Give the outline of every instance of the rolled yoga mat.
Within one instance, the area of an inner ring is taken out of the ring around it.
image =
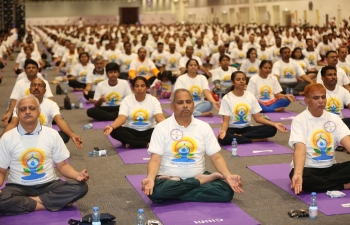
[[[283,112],[279,112],[265,113],[263,114],[269,117],[271,121],[276,121],[274,122],[283,121],[295,119],[293,118],[299,114],[290,111],[287,111]]]
[[[196,118],[203,121],[208,123],[209,124],[219,124],[223,121],[222,120],[221,116],[215,115],[212,116],[214,117],[194,117]],[[170,115],[174,114],[173,113],[171,110],[172,109],[167,108],[169,109],[163,109],[163,111]]]
[[[109,141],[112,143],[120,157],[121,157],[125,165],[126,164],[146,164],[149,162],[150,158],[150,154],[147,153],[147,148],[138,148],[126,149],[124,145],[122,145],[122,143],[117,140],[116,140],[110,136],[108,136]]]
[[[248,166],[248,168],[262,177],[276,185],[307,204],[310,204],[310,200],[311,192],[303,192],[298,195],[295,195],[293,189],[292,191],[290,187],[291,183],[289,176],[291,169],[289,162],[288,164],[273,164],[252,166]],[[326,193],[317,193],[317,203],[319,211],[326,215],[349,214],[350,212],[350,190],[342,190],[342,192],[346,193],[346,196],[342,198],[332,198],[326,195]],[[341,204],[345,204],[344,206]]]
[[[162,203],[153,203],[141,190],[141,182],[147,175],[128,175],[126,177],[131,184],[164,225],[181,225],[206,224],[217,223],[223,225],[254,225],[260,223],[254,219],[232,202],[223,203],[201,202],[186,202],[174,200],[169,200]]]
[[[67,224],[70,219],[80,220],[82,218],[81,214],[78,209],[78,208],[75,202],[72,206],[68,206],[57,212],[52,212],[48,210],[43,210],[31,212],[27,214],[16,215],[10,216],[6,216],[0,215],[0,225],[8,225],[31,224],[41,224],[58,225]],[[0,188],[1,189],[5,188],[6,180]],[[60,179],[65,180],[64,177]]]
[[[294,152],[293,151],[289,149],[274,142],[269,141],[267,142],[255,142],[248,144],[239,144],[238,147],[238,156],[242,157],[247,156],[259,156],[268,155],[287,154],[291,154]],[[231,151],[231,147],[232,146],[229,145],[225,146],[221,146],[226,150]]]

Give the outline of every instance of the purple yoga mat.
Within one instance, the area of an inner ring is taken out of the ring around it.
[[[348,109],[343,109],[342,112],[343,117],[348,117],[346,118],[350,117],[350,110]]]
[[[130,175],[126,177],[131,184],[146,203],[153,211],[164,225],[186,225],[216,223],[223,225],[233,225],[237,224],[242,225],[259,224],[259,222],[254,219],[232,202],[222,203],[212,203],[194,202],[168,201],[161,203],[153,203],[141,190],[141,180],[147,176],[145,175]]]
[[[60,131],[60,127],[59,129],[58,125],[54,124],[56,125],[52,125],[52,128],[56,130],[56,131]]]
[[[306,106],[306,103],[303,101],[301,101],[300,104],[304,106]]]
[[[220,124],[222,122],[222,118],[220,116],[216,115],[212,116],[214,117],[195,117],[198,119],[208,123],[209,124]],[[171,110],[172,109],[167,108],[169,109],[163,109],[164,112],[170,115],[174,114],[173,113]]]
[[[298,101],[303,101],[305,97],[306,96],[295,96],[295,100]]]
[[[74,92],[77,96],[78,94],[78,99],[81,98],[82,98],[83,102],[83,107],[84,109],[88,109],[94,107],[94,104],[89,102],[89,101],[85,99],[85,98],[82,94],[81,92]]]
[[[159,102],[162,104],[169,104],[172,102],[168,99],[170,98],[161,98],[163,99],[159,99]]]
[[[271,121],[285,121],[292,120],[294,117],[298,115],[299,114],[290,111],[286,111],[284,112],[280,112],[264,113],[264,114],[269,117]]]
[[[111,124],[115,121],[95,121],[95,120],[91,122],[93,124],[93,128],[92,129],[104,130],[102,129],[106,128],[104,127]]]
[[[0,224],[3,225],[7,225],[30,224],[43,224],[58,225],[67,224],[69,219],[81,220],[81,215],[75,202],[73,206],[66,207],[59,211],[55,212],[53,212],[46,210],[35,211],[28,214],[24,214],[11,216],[1,216],[0,219]],[[0,188],[1,189],[5,188],[6,180]],[[64,180],[64,178],[60,179]]]
[[[147,153],[147,149],[145,148],[138,148],[126,149],[124,145],[117,140],[114,139],[110,136],[108,136],[109,141],[112,143],[120,157],[121,157],[125,165],[126,164],[146,164],[148,163],[150,159],[150,155]]]
[[[291,124],[284,124],[284,125],[290,132],[291,128]]]
[[[242,157],[247,156],[257,156],[268,155],[287,154],[291,154],[294,152],[293,151],[285,147],[273,142],[267,141],[269,142],[256,142],[249,144],[239,144],[238,147],[238,156]],[[226,150],[231,151],[231,147],[232,146],[229,145],[225,146],[221,146]]]
[[[289,164],[269,164],[271,165],[266,165],[248,166],[248,168],[279,187],[293,195],[307,204],[311,203],[310,202],[310,198],[311,194],[307,192],[303,192],[296,196],[290,188],[291,183],[289,178],[289,174],[291,169]],[[342,204],[350,204],[350,190],[342,190],[342,192],[346,193],[346,196],[342,198],[332,198],[326,195],[326,193],[317,193],[317,203],[319,211],[320,211],[326,215],[349,214],[350,212],[350,207],[343,207]]]

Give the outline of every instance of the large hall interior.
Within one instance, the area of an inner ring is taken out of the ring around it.
[[[297,195],[291,179],[298,179],[291,172],[301,168],[305,185],[305,167],[321,171],[323,163],[345,165],[350,159],[350,34],[348,0],[74,0],[0,0],[0,164],[0,225],[42,224],[53,225],[67,224],[70,219],[78,220],[93,212],[93,207],[98,207],[100,213],[108,213],[114,216],[116,225],[137,225],[138,209],[143,209],[148,224],[178,225],[213,224],[231,225],[262,224],[280,225],[314,224],[331,225],[350,223],[350,168],[343,174],[334,173],[335,178],[327,180],[331,176],[320,174],[310,190],[303,190]],[[16,182],[23,187],[43,183],[46,170],[54,171],[54,177],[69,181],[74,179],[64,177],[64,167],[80,172],[77,181],[88,185],[87,193],[59,210],[54,210],[30,194],[22,199],[37,200],[37,208],[29,211],[17,200],[18,208],[7,202],[10,184]],[[170,191],[161,196],[166,201],[154,202],[145,193],[145,180],[153,170],[156,156],[159,161],[156,173],[165,177],[155,179],[181,183],[191,179],[201,182],[200,178],[187,177],[198,164],[214,175],[234,193],[231,201],[222,201],[221,190],[215,188],[216,195],[207,202],[200,197],[188,198],[185,194],[172,199]],[[37,158],[38,151],[26,141],[25,114],[29,109],[19,108],[28,95],[37,97],[41,109],[38,125],[54,129],[54,135],[63,146],[52,144],[53,155],[58,148],[67,149],[69,157],[48,167],[47,161]],[[177,128],[165,127],[165,122],[185,115],[186,107],[191,108],[191,121],[203,121],[202,126],[210,125],[209,129],[199,130],[185,138],[175,132],[187,128],[176,122]],[[302,209],[309,211],[311,192],[317,192],[318,215],[316,221],[307,217],[292,218],[289,212]],[[326,113],[339,122],[327,121],[312,138],[307,137]],[[300,118],[313,110],[319,110],[321,105],[322,118],[313,117],[301,125]],[[209,147],[220,146],[216,154],[221,155],[226,163],[215,164]],[[191,99],[185,102],[172,95],[178,89],[186,89]],[[193,140],[199,136],[204,137],[203,144],[206,153],[201,163],[197,142]],[[229,172],[240,188],[235,190],[222,171]],[[185,177],[162,173],[157,171],[181,170]],[[237,156],[232,153],[232,137],[238,141]],[[155,146],[163,146],[164,155],[155,153]],[[50,110],[42,106],[45,101],[53,102]],[[24,149],[22,154],[14,153],[13,146]],[[4,215],[12,208],[16,209],[14,215]],[[345,194],[340,196],[338,192],[327,195],[326,191],[339,191]],[[86,172],[89,176],[87,180],[79,180]],[[321,96],[310,97],[312,93],[325,93]],[[165,152],[173,158],[168,163]],[[297,146],[303,145],[303,155]],[[249,127],[252,131],[240,131]],[[322,185],[331,187],[323,190]],[[167,129],[163,135],[161,128]]]

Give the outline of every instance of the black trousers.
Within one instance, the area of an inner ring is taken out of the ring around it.
[[[130,79],[128,79],[129,77],[129,76],[127,72],[121,72],[118,78],[121,79],[128,80]]]
[[[252,139],[256,139],[267,138],[275,136],[276,132],[277,132],[277,128],[274,127],[269,125],[261,125],[257,126],[250,126],[242,128],[229,128],[226,132],[226,136],[222,139],[218,138],[218,142],[222,145],[230,145],[232,142],[233,138],[236,138],[238,144],[247,143],[252,143]],[[236,135],[234,134],[240,134],[243,136]]]
[[[58,131],[59,134],[64,142],[64,143],[68,143],[70,139],[70,137],[68,135],[61,131]]]
[[[86,84],[79,82],[75,80],[69,80],[68,85],[73,88],[83,88],[83,90],[86,86]]]
[[[87,100],[92,99],[93,99],[95,91],[90,91],[89,90],[88,95],[83,94],[85,99]]]
[[[326,168],[304,168],[303,173],[303,177],[302,190],[309,192],[323,192],[337,190],[344,190],[344,184],[350,183],[350,161],[346,162],[340,163],[335,164],[330,167]],[[294,174],[294,169],[292,169],[289,176],[291,180]]]
[[[154,128],[149,129],[144,131],[139,131],[131,128],[125,127],[119,127],[112,131],[110,135],[115,139],[119,141],[124,145],[129,143],[130,148],[142,148],[147,146],[150,142],[151,136],[153,132]]]
[[[280,83],[283,90],[282,93],[285,94],[286,94],[286,89],[289,88],[293,88],[293,95],[298,96],[299,94],[299,92],[303,92],[305,87],[310,83],[306,82],[293,82],[291,83]]]
[[[23,214],[31,212],[35,210],[37,202],[28,196],[38,196],[43,203],[46,208],[51,211],[58,211],[60,210],[69,204],[74,202],[85,196],[88,191],[88,185],[84,182],[80,182],[73,180],[68,181],[56,180],[43,184],[30,186],[26,186],[15,184],[6,184],[5,188],[2,189],[0,195],[0,214],[12,215],[19,214]]]
[[[96,120],[103,121],[113,121],[118,117],[119,111],[119,106],[103,106],[101,107],[94,107],[87,110],[87,115],[92,118]]]

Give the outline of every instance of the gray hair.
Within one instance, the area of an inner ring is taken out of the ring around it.
[[[40,105],[39,101],[34,95],[30,94],[28,95],[26,95],[22,97],[17,101],[16,106],[16,112],[18,115],[18,106],[21,100],[30,98],[34,99],[36,103],[39,110],[40,112]]]
[[[193,97],[189,90],[187,89],[182,88],[174,90],[170,98],[171,102],[171,104],[174,104],[175,100],[175,96],[176,96],[178,92],[186,92],[191,96],[191,100],[193,101]]]
[[[95,62],[99,60],[103,60],[105,59],[101,56],[97,56],[94,61]]]

